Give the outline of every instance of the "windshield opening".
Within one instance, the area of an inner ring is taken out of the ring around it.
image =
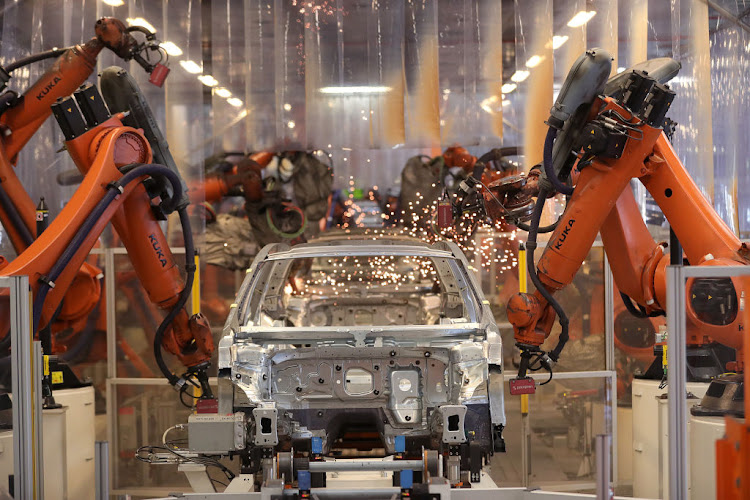
[[[455,277],[460,270],[453,258],[413,256],[353,255],[348,256],[322,256],[272,260],[263,263],[251,308],[246,318],[257,325],[297,327],[327,327],[449,324],[471,322],[477,316],[465,279]]]

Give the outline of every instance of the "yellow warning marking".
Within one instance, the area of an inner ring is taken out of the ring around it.
[[[51,373],[51,380],[53,385],[62,384],[64,379],[63,378],[63,372],[61,371],[56,371]]]

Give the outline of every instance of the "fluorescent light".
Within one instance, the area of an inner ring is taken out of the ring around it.
[[[183,54],[183,51],[177,45],[169,41],[160,43],[160,46],[166,51],[168,55],[173,56],[179,56]]]
[[[580,11],[566,24],[570,27],[574,28],[582,26],[588,22],[596,15],[596,11]]]
[[[214,90],[214,91],[217,96],[224,98],[228,98],[232,96],[231,92],[227,89],[223,87],[220,87]]]
[[[110,6],[117,7],[117,6],[121,6],[125,3],[124,2],[123,0],[102,0],[103,2],[104,3]]]
[[[533,56],[529,58],[525,64],[527,68],[533,68],[539,65],[544,59],[544,57],[537,55],[533,55]]]
[[[518,83],[522,82],[527,79],[529,75],[529,71],[523,70],[518,70],[511,76],[511,80]]]
[[[292,129],[295,128],[296,125],[295,122],[290,120],[287,124],[288,128]]]
[[[344,86],[342,87],[326,87],[320,88],[320,92],[324,94],[339,94],[343,95],[358,94],[364,94],[385,93],[390,91],[392,87],[380,86]]]
[[[195,74],[199,73],[203,70],[198,64],[191,60],[181,60],[180,64],[184,70],[190,73]]]
[[[198,75],[198,80],[205,85],[209,87],[212,87],[218,85],[218,82],[213,76],[209,75],[200,75],[199,77]]]
[[[561,36],[557,35],[553,36],[553,50],[560,48],[563,45],[568,41],[569,37],[569,36],[565,35]]]
[[[619,67],[618,66],[617,71],[618,74],[623,72],[627,69],[624,67]]]
[[[506,100],[508,99],[502,101],[502,106],[506,106],[510,104],[510,100]]]
[[[495,111],[494,107],[500,99],[495,95],[493,95],[488,98],[483,100],[480,104],[480,107],[486,112],[493,115]]]
[[[227,99],[227,103],[235,107],[240,107],[244,104],[242,100],[238,98],[235,97]]]
[[[503,94],[508,94],[514,91],[517,87],[517,85],[513,83],[507,83],[502,85],[501,90]]]
[[[283,106],[283,109],[286,111],[290,111],[292,107],[291,108],[291,104],[287,103],[286,102]]]
[[[156,29],[147,21],[141,17],[136,18],[126,18],[126,22],[131,26],[137,26],[142,27],[146,29],[152,33],[156,33]]]

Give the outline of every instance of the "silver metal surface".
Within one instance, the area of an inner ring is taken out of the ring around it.
[[[215,414],[191,414],[188,418],[188,448],[193,451],[205,453],[219,453],[244,449],[246,444],[245,425],[245,414],[241,412],[229,415]]]
[[[257,446],[273,446],[277,445],[279,441],[277,429],[277,419],[278,413],[275,408],[254,408],[252,412],[255,423],[255,429],[254,444]]]
[[[271,254],[265,259],[271,261],[292,258],[325,257],[350,256],[360,256],[373,255],[373,245],[366,245],[366,240],[355,245],[326,246],[304,247],[296,247],[291,250]],[[379,249],[381,253],[389,255],[398,256],[437,257],[452,258],[453,254],[449,251],[435,249],[428,246],[408,245],[390,245]]]
[[[310,461],[308,467],[310,472],[331,472],[354,471],[391,471],[412,470],[421,471],[425,468],[422,460],[347,460],[324,461],[318,462]]]
[[[109,447],[107,441],[95,441],[95,482],[96,500],[109,500]]]
[[[669,476],[669,499],[683,499],[688,498],[687,482],[688,478],[686,364],[686,279],[691,278],[719,278],[745,276],[750,276],[750,266],[667,266],[667,315],[668,337],[667,347],[668,351],[668,394]]]
[[[596,487],[596,496],[597,500],[610,500],[612,496],[611,479],[611,458],[612,453],[611,440],[611,436],[606,434],[600,434],[595,437],[596,467],[597,480]]]
[[[42,498],[43,491],[40,474],[36,473],[36,468],[42,461],[36,444],[37,434],[41,430],[36,413],[41,414],[41,406],[36,400],[40,400],[34,392],[35,386],[31,327],[30,318],[31,303],[28,277],[23,276],[0,278],[0,287],[10,288],[10,311],[11,363],[13,406],[12,414],[13,426],[14,480],[16,498],[35,499]]]
[[[32,341],[32,379],[33,389],[31,394],[32,398],[32,413],[34,424],[33,432],[34,454],[34,467],[35,499],[43,500],[44,496],[43,429],[42,421],[43,405],[42,390],[43,364],[43,357],[41,343],[40,341]]]
[[[414,424],[418,423],[421,415],[420,380],[419,372],[416,370],[392,370],[390,374],[390,388],[389,409],[393,411],[396,421],[401,424],[411,423]]]
[[[467,409],[465,405],[442,405],[440,409],[443,425],[442,442],[449,444],[459,444],[465,442],[466,438],[464,422]]]

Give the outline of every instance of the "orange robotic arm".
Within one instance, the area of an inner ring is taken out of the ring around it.
[[[142,131],[122,125],[123,113],[99,120],[98,126],[88,122],[88,130],[83,131],[79,125],[85,123],[72,97],[57,103],[55,113],[66,135],[66,146],[77,166],[85,175],[82,183],[66,206],[52,223],[26,251],[0,271],[0,275],[29,275],[34,295],[34,327],[37,332],[49,322],[81,265],[110,219],[127,249],[137,275],[152,301],[169,312],[156,334],[155,353],[160,368],[172,385],[181,388],[194,376],[198,379],[206,395],[211,395],[205,372],[214,348],[210,327],[201,314],[189,316],[184,307],[190,291],[194,255],[181,179],[174,171],[164,166],[152,164],[152,147]],[[186,236],[185,240],[188,275],[187,284],[182,278],[152,209],[152,200],[160,198],[160,203],[178,211]],[[161,356],[162,347],[178,357],[189,371],[179,378],[169,371]],[[142,181],[147,178],[167,180],[173,194],[150,191]],[[104,103],[95,86],[77,91]]]
[[[677,157],[660,125],[675,93],[648,76],[635,71],[626,83],[624,96],[592,98],[589,112],[577,126],[581,131],[571,149],[579,152],[573,175],[577,180],[567,207],[545,248],[536,270],[530,262],[531,277],[538,289],[532,294],[517,294],[508,301],[508,317],[514,328],[517,344],[527,356],[518,377],[524,377],[532,354],[537,353],[542,364],[549,362],[539,348],[549,335],[555,316],[559,316],[563,329],[556,348],[548,355],[555,361],[567,339],[567,318],[553,297],[555,292],[569,285],[600,231],[617,286],[644,307],[647,312],[662,311],[666,306],[665,247],[654,242],[644,224],[629,186],[631,179],[639,179],[657,202],[683,246],[687,258],[692,265],[748,265],[748,250],[719,217],[694,183]],[[710,338],[739,351],[742,347],[743,318],[739,313],[738,298],[750,291],[741,279],[727,279],[719,293],[727,306],[720,315],[706,310],[695,300],[688,300],[689,343],[700,344]],[[546,178],[540,181],[539,197],[535,206],[529,249],[535,249],[539,215],[552,183],[559,192],[568,189],[558,178],[569,174],[552,169],[552,143],[557,129],[564,129],[563,120],[555,120],[553,107],[550,132],[545,148]],[[713,285],[702,280],[689,280],[688,297],[700,296],[701,287]]]
[[[210,202],[215,202],[220,200],[235,188],[241,187],[244,196],[252,201],[259,201],[263,196],[262,170],[272,159],[275,153],[267,152],[261,152],[253,154],[239,162],[226,172],[221,174],[207,176],[204,181],[192,187],[189,191],[191,203]]]
[[[75,46],[65,51],[55,62],[51,68],[14,103],[11,108],[0,116],[0,213],[0,220],[18,254],[28,247],[36,236],[36,228],[34,219],[35,205],[16,176],[13,166],[16,162],[18,153],[50,115],[50,107],[60,98],[69,95],[85,82],[95,68],[96,58],[105,46],[127,61],[133,57],[137,44],[122,21],[112,18],[104,18],[97,21],[95,28],[96,36],[84,44]],[[8,66],[9,73],[14,67]]]

